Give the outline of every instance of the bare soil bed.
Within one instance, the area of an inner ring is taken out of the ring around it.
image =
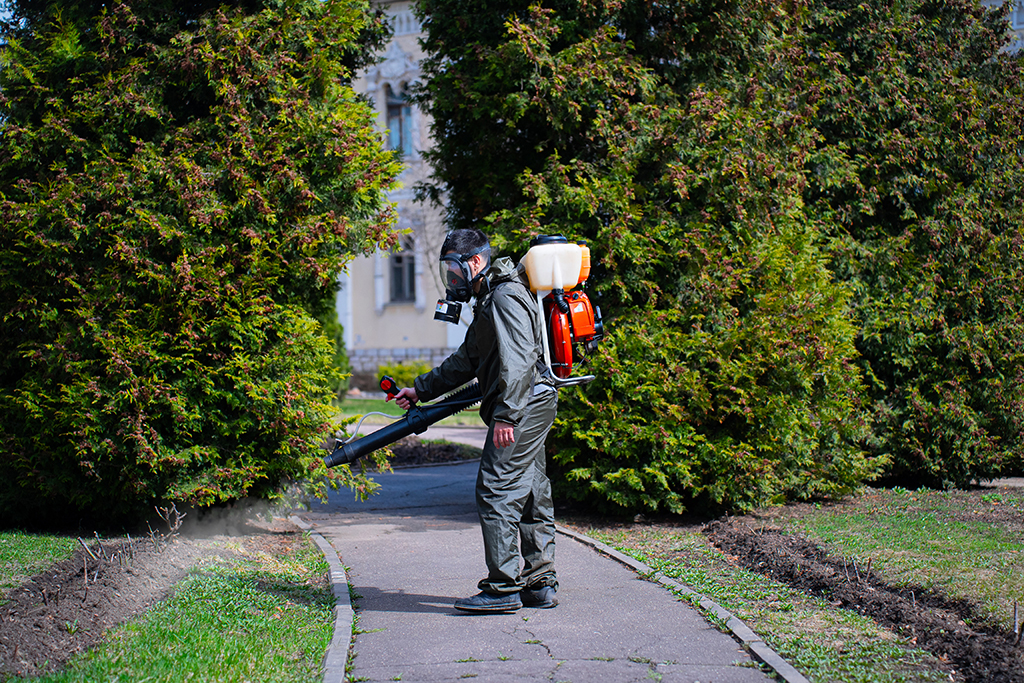
[[[716,520],[703,529],[709,539],[737,564],[809,593],[824,597],[836,605],[859,612],[906,636],[919,647],[954,665],[966,681],[981,683],[1024,683],[1024,657],[1015,636],[986,621],[975,606],[964,600],[955,600],[918,586],[895,587],[888,584],[867,567],[859,567],[843,558],[832,556],[815,544],[799,536],[784,534],[773,528],[754,529],[730,520]]]
[[[157,543],[150,537],[131,542],[88,542],[70,558],[54,565],[8,593],[8,601],[0,606],[0,681],[11,676],[36,676],[59,670],[75,655],[93,648],[103,637],[106,631],[142,613],[167,596],[197,562],[216,556],[229,557],[262,552],[282,554],[286,545],[302,542],[302,531],[290,522],[279,519],[270,522],[250,522],[234,529],[232,535],[206,535],[186,532]]]

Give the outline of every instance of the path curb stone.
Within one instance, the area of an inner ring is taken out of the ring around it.
[[[348,578],[344,567],[340,562],[338,552],[324,537],[298,516],[292,515],[290,520],[309,534],[324,556],[329,566],[329,577],[335,598],[333,635],[324,657],[322,667],[324,683],[344,683],[346,679],[346,668],[354,624],[354,611],[351,604]]]

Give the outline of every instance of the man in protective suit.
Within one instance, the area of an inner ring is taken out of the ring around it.
[[[475,296],[474,316],[463,344],[435,369],[416,378],[413,387],[404,388],[395,396],[400,407],[406,410],[419,400],[430,401],[477,378],[482,392],[480,415],[489,427],[477,477],[476,496],[488,575],[478,583],[479,594],[455,601],[456,609],[474,612],[509,612],[525,606],[546,608],[557,606],[554,560],[554,516],[550,482],[546,474],[545,440],[557,410],[557,392],[543,360],[541,318],[520,271],[505,257],[491,264],[489,238],[476,228],[451,231],[441,249],[441,273],[450,301],[468,301]]]

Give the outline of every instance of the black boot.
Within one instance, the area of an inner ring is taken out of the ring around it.
[[[482,592],[474,596],[467,598],[456,600],[454,604],[455,608],[463,611],[496,613],[517,611],[523,606],[518,593],[497,594],[493,593]]]
[[[548,608],[555,607],[558,603],[556,595],[556,589],[552,586],[541,586],[533,588],[527,588],[522,590],[519,595],[524,606],[536,608]]]

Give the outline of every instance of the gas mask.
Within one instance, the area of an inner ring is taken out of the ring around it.
[[[446,291],[446,298],[437,302],[434,319],[456,324],[460,321],[462,302],[469,302],[473,295],[473,287],[478,280],[484,277],[490,263],[490,247],[485,245],[464,254],[447,253],[448,239],[442,247],[439,268],[440,277]],[[486,263],[479,273],[474,278],[468,261],[474,256],[481,253],[485,253]]]

